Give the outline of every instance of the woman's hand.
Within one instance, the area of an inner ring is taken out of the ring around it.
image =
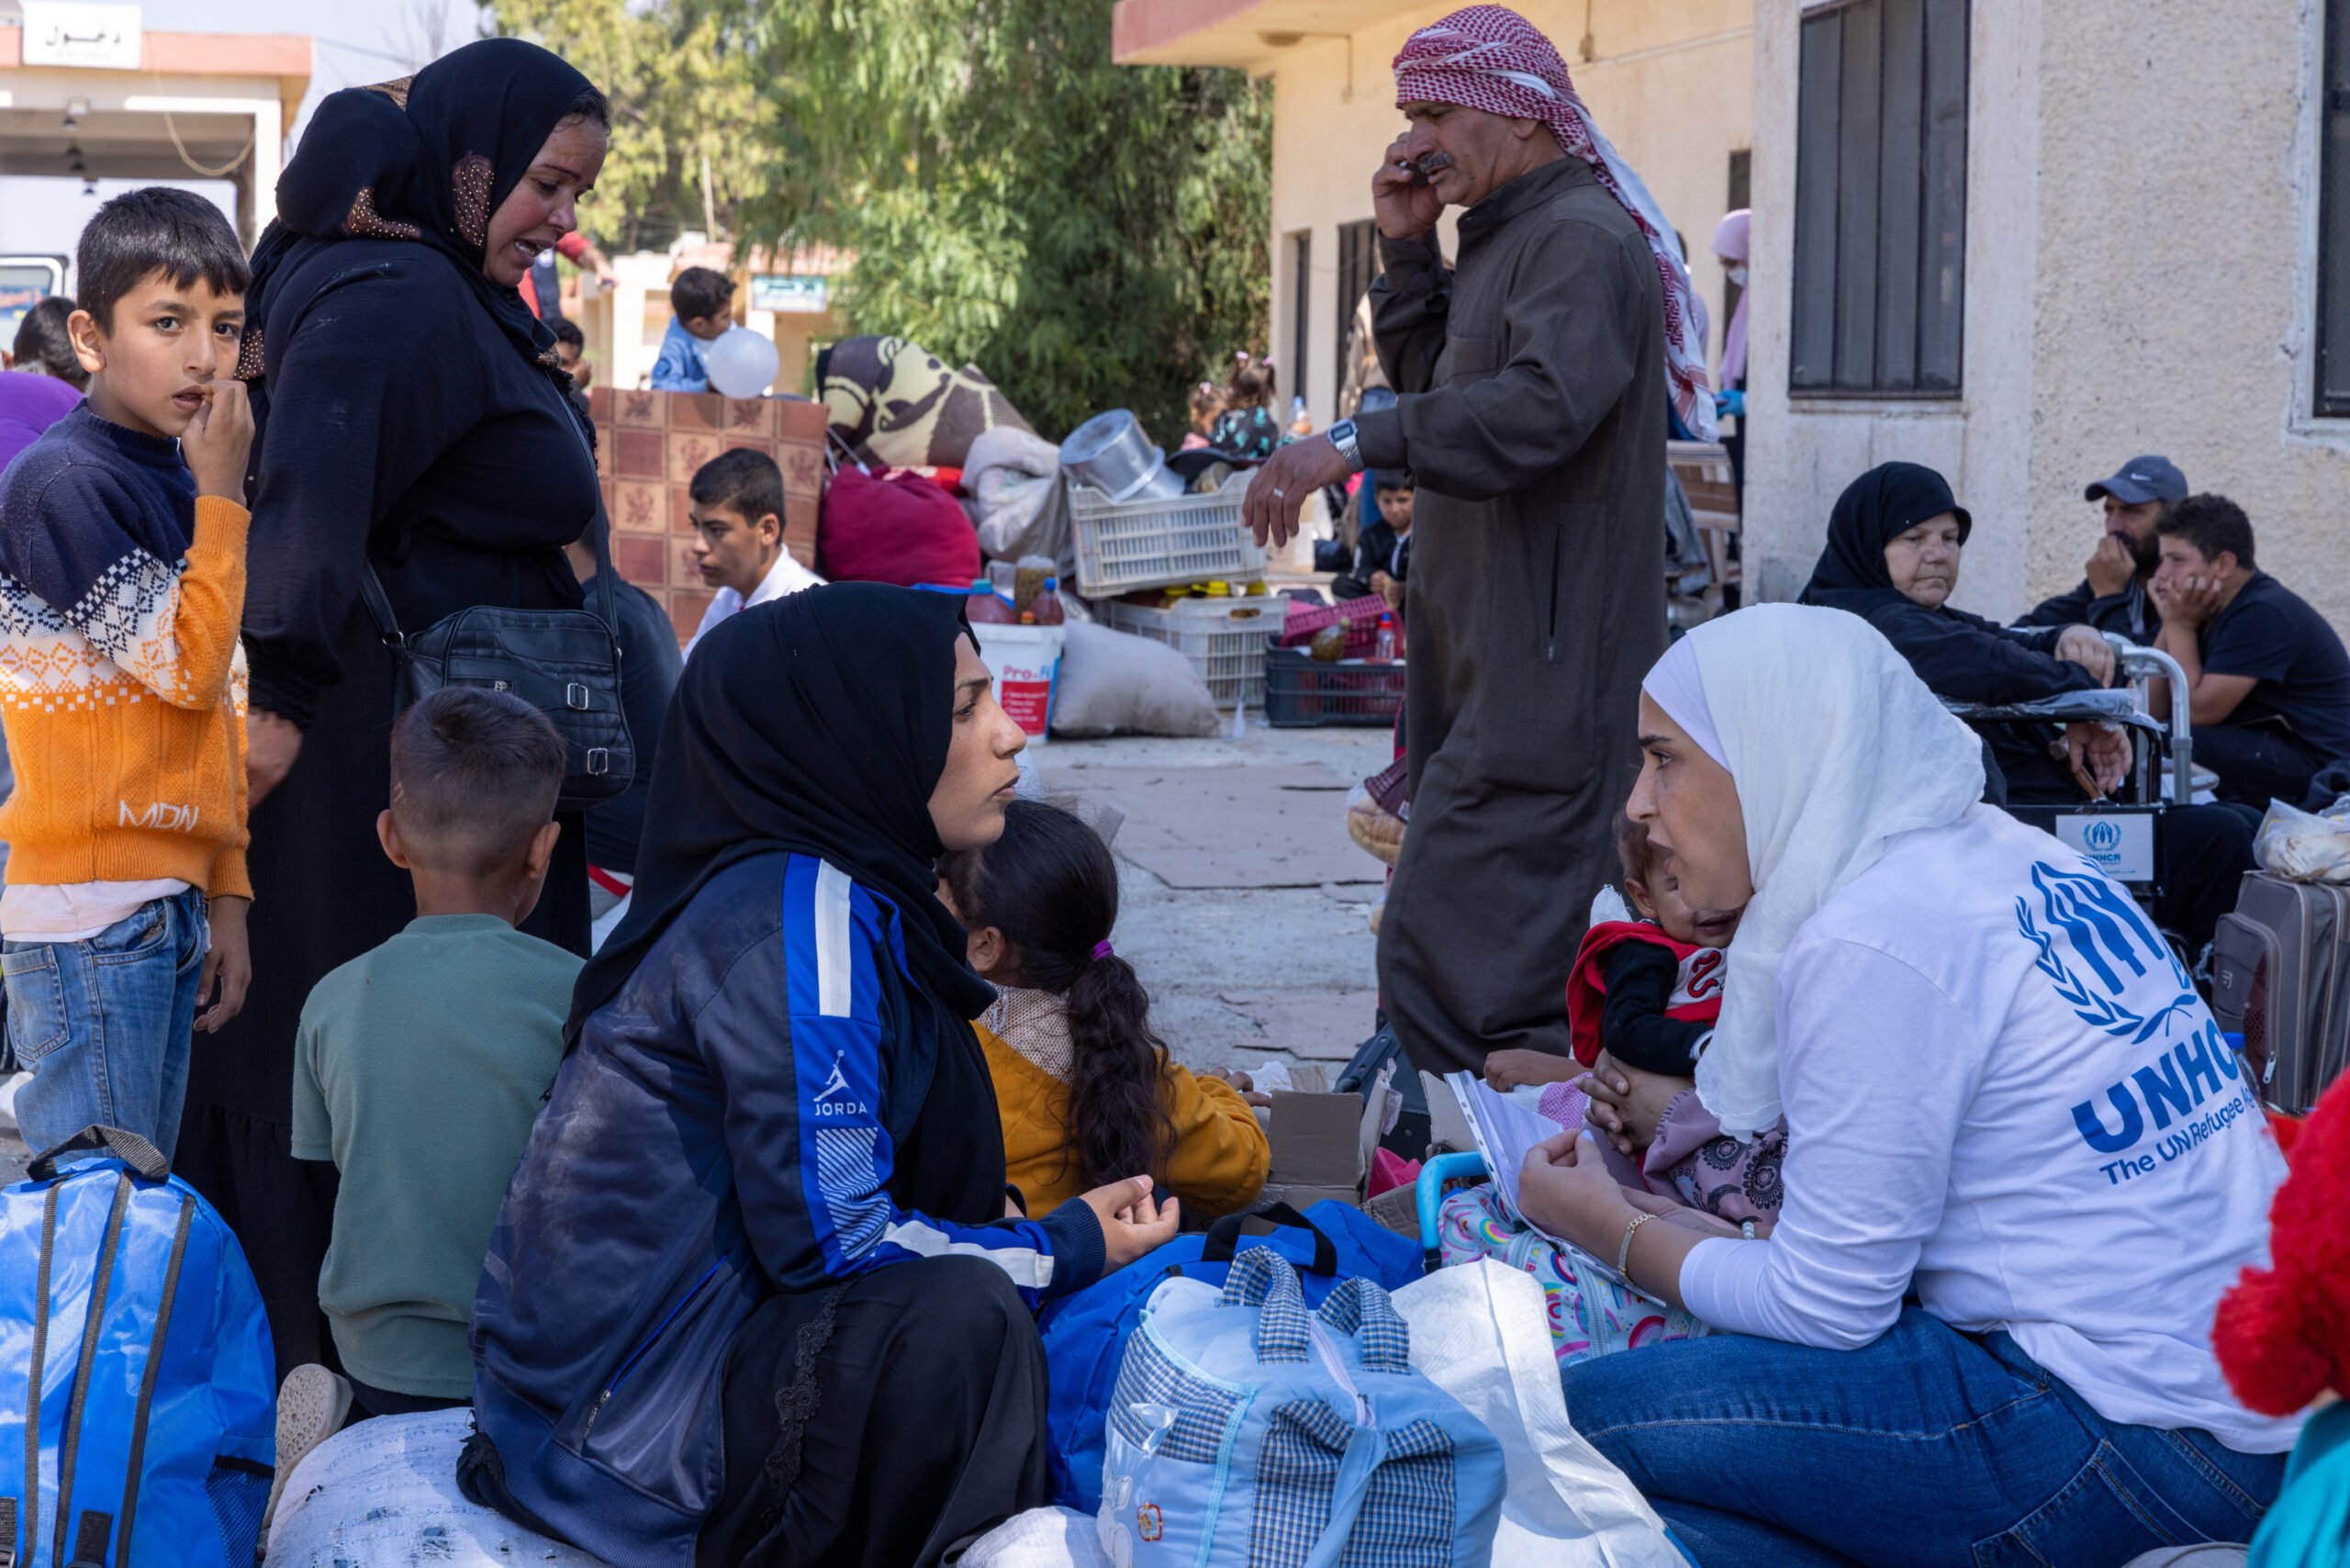
[[[290,721],[265,710],[254,709],[248,712],[246,724],[247,811],[254,809],[285,777],[298,758],[304,733]]]
[[[1573,1058],[1529,1049],[1512,1049],[1488,1053],[1482,1071],[1487,1085],[1498,1092],[1506,1092],[1516,1086],[1546,1084],[1573,1080],[1582,1070]]]
[[[1629,1156],[1651,1143],[1666,1110],[1676,1096],[1694,1088],[1694,1080],[1652,1073],[1627,1067],[1603,1052],[1591,1072],[1577,1082],[1593,1103],[1587,1118],[1591,1126],[1606,1134],[1620,1152]]]
[[[1562,1132],[1530,1148],[1520,1173],[1519,1204],[1527,1218],[1550,1234],[1566,1239],[1597,1258],[1613,1262],[1617,1239],[1637,1211],[1607,1171],[1599,1147],[1588,1130],[1579,1134]]]
[[[1080,1200],[1091,1209],[1102,1230],[1105,1251],[1105,1273],[1120,1268],[1174,1238],[1180,1227],[1180,1201],[1170,1196],[1161,1204],[1153,1197],[1153,1179],[1145,1174],[1099,1188],[1082,1194]]]
[[[2054,656],[2059,660],[2074,662],[2084,667],[2101,687],[2110,686],[2116,666],[2116,655],[2101,633],[2089,626],[2076,624],[2064,629],[2054,645]]]

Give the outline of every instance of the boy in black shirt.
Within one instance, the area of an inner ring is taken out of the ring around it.
[[[2177,501],[2157,526],[2162,561],[2151,586],[2164,620],[2155,645],[2179,662],[2190,690],[2195,759],[2219,775],[2221,798],[2259,807],[2273,800],[2302,804],[2318,770],[2350,755],[2350,655],[2332,626],[2302,599],[2255,566],[2253,528],[2242,509],[2221,496],[2202,493]]]
[[[1401,614],[1410,559],[1412,520],[1416,489],[1414,478],[1408,470],[1384,470],[1371,476],[1380,518],[1361,531],[1351,570],[1337,577],[1331,585],[1334,602],[1375,596],[1384,599],[1390,609]]]

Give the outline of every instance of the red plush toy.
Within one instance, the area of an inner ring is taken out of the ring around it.
[[[2326,1389],[2350,1395],[2350,1078],[2328,1090],[2300,1128],[2292,1147],[2290,1172],[2272,1202],[2269,1270],[2248,1268],[2219,1305],[2213,1332],[2215,1352],[2236,1394],[2253,1410],[2281,1417],[2299,1412]]]

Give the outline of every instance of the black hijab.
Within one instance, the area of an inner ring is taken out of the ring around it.
[[[1803,596],[1804,603],[1844,610],[1865,616],[1890,604],[1911,603],[1894,585],[1884,556],[1886,546],[1906,531],[1944,512],[1955,514],[1962,545],[1971,532],[1971,514],[1958,505],[1946,480],[1938,472],[1918,464],[1892,461],[1867,471],[1846,487],[1831,511],[1827,543]]]
[[[514,290],[495,283],[481,273],[489,218],[530,168],[549,135],[593,84],[559,56],[520,39],[491,39],[464,46],[402,81],[338,91],[321,102],[277,186],[277,214],[254,251],[241,377],[258,381],[265,363],[264,333],[272,322],[298,323],[312,297],[334,281],[339,269],[301,265],[325,247],[351,239],[404,241],[439,252],[466,278],[497,327],[526,358],[554,367],[554,338]]]
[[[927,805],[946,765],[952,734],[956,642],[971,635],[959,598],[862,582],[811,588],[736,614],[703,638],[675,692],[657,751],[630,914],[579,976],[565,1037],[575,1044],[586,1017],[617,993],[655,943],[704,884],[732,863],[780,849],[821,857],[896,906],[912,980],[964,1021],[980,1015],[995,991],[967,966],[965,932],[936,898],[935,861],[943,852]]]

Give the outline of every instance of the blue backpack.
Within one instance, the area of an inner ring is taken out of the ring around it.
[[[95,1126],[32,1162],[25,1181],[0,1190],[0,1318],[12,1347],[0,1370],[0,1568],[118,1568],[167,1562],[185,1568],[251,1568],[274,1470],[274,1361],[259,1291],[235,1237],[143,1137]],[[103,1157],[65,1159],[84,1149],[103,1150]]]
[[[1091,1515],[1100,1507],[1108,1413],[1128,1337],[1136,1330],[1150,1292],[1169,1278],[1189,1278],[1220,1287],[1230,1274],[1237,1250],[1270,1248],[1297,1268],[1307,1305],[1318,1305],[1348,1278],[1365,1278],[1392,1290],[1422,1277],[1424,1260],[1416,1240],[1391,1232],[1348,1204],[1326,1199],[1304,1213],[1279,1202],[1256,1214],[1225,1216],[1203,1234],[1183,1235],[1073,1295],[1054,1302],[1040,1315],[1039,1326],[1048,1367],[1048,1428],[1056,1502]],[[1243,1236],[1243,1226],[1253,1220],[1276,1226],[1270,1235]]]

